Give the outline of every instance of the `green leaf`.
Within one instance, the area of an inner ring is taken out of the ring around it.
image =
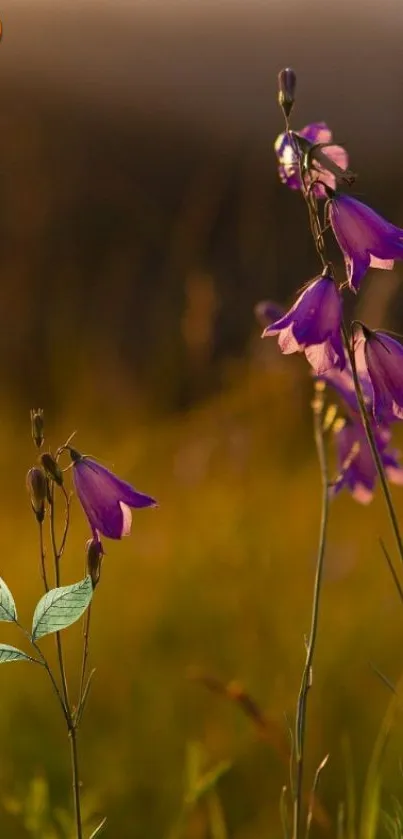
[[[62,630],[77,621],[85,611],[92,599],[93,589],[91,577],[87,576],[84,580],[74,584],[53,589],[46,593],[39,601],[34,612],[32,630],[32,640],[34,641],[50,633]]]
[[[100,836],[107,824],[107,817],[103,818],[101,822],[91,834],[90,839],[96,839],[94,838]]]
[[[12,595],[6,583],[0,578],[0,620],[11,622],[16,621],[17,615],[15,603]]]
[[[37,662],[37,660],[29,656],[17,648],[13,646],[6,644],[0,644],[0,663],[4,663],[13,661],[17,661],[21,660]]]

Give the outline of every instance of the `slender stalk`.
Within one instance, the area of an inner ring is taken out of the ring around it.
[[[85,681],[87,666],[89,646],[89,637],[91,618],[91,602],[87,609],[84,619],[83,637],[84,637],[82,661],[80,681],[78,709],[80,709],[82,704],[85,688]]]
[[[73,789],[74,804],[76,827],[77,835],[77,839],[82,839],[83,834],[82,831],[81,805],[80,798],[80,786],[78,762],[77,737],[76,727],[73,724],[69,730],[69,735],[71,750],[72,781]]]
[[[39,540],[40,558],[41,574],[44,585],[45,591],[48,592],[49,588],[47,577],[46,566],[46,555],[44,546],[43,527],[43,523],[42,521],[38,523],[39,529]]]
[[[77,735],[75,720],[73,716],[70,704],[67,679],[64,661],[61,633],[57,631],[56,636],[57,653],[62,686],[63,704],[66,710],[65,715],[70,743],[72,778],[76,830],[76,839],[82,839],[83,835],[82,826],[80,795],[80,786],[78,762]],[[60,586],[60,560],[65,547],[69,527],[70,511],[70,499],[64,487],[62,489],[66,502],[64,527],[60,547],[57,546],[55,526],[54,484],[52,484],[50,495],[50,528],[51,542],[54,561],[55,579],[56,588]]]
[[[14,619],[14,622],[30,643],[39,657],[41,663],[44,667],[51,681],[54,690],[63,712],[64,718],[65,716],[67,727],[70,723],[70,717],[63,698],[46,658],[37,643],[32,638],[30,634],[18,620]]]
[[[390,556],[382,539],[379,539],[380,545],[388,566],[393,580],[401,601],[403,604],[403,590],[398,577]]]
[[[310,632],[307,645],[306,659],[298,698],[295,731],[296,778],[294,800],[293,825],[293,839],[299,839],[302,835],[302,789],[304,762],[307,701],[308,692],[311,685],[312,669],[317,637],[320,599],[326,541],[329,506],[329,484],[328,471],[323,433],[323,396],[318,392],[313,404],[314,420],[314,435],[320,469],[322,488],[322,503],[320,529],[313,597]]]
[[[60,587],[60,558],[61,554],[57,547],[55,528],[55,515],[54,492],[54,485],[52,484],[50,496],[50,525],[52,549],[54,558],[55,580],[56,587]],[[65,669],[63,652],[61,636],[60,632],[56,632],[56,642],[59,665],[64,701],[68,709],[69,707],[69,700],[67,679]]]
[[[342,332],[352,371],[354,385],[362,421],[372,455],[379,477],[386,504],[400,559],[403,564],[403,542],[396,513],[393,502],[387,478],[378,449],[370,417],[363,394],[361,385],[357,371],[354,349],[351,345],[347,329],[344,322],[342,324]]]

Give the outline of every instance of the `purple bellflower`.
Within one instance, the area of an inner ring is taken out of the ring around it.
[[[156,501],[151,497],[135,490],[131,485],[120,479],[99,463],[91,458],[82,455],[74,449],[70,448],[70,454],[73,464],[73,479],[76,492],[97,542],[99,533],[112,539],[119,539],[130,533],[132,517],[131,508],[139,508],[156,506]]]
[[[362,504],[368,504],[372,499],[377,476],[377,472],[365,433],[361,425],[353,421],[348,421],[343,425],[335,428],[335,437],[340,473],[338,478],[333,487],[333,494],[337,493],[344,488],[348,488],[355,499]],[[377,446],[386,474],[391,482],[403,485],[403,469],[399,464],[395,450],[388,451],[387,446],[390,439],[390,433],[387,428],[374,429]]]
[[[348,164],[348,154],[342,147],[332,144],[332,133],[325,122],[316,122],[308,125],[298,132],[283,133],[278,136],[274,144],[275,152],[278,158],[279,174],[281,181],[294,190],[301,189],[302,185],[300,174],[299,158],[301,154],[311,152],[315,165],[310,172],[311,176],[320,176],[321,181],[332,188],[336,186],[336,177],[341,177],[345,174]],[[324,197],[325,191],[322,185],[318,184],[315,188],[316,195]],[[325,154],[322,150],[322,144],[327,146]]]
[[[281,318],[273,323],[264,330],[262,337],[274,335],[279,335],[278,343],[283,354],[290,354],[296,352],[304,352],[316,375],[320,376],[332,367],[345,368],[345,357],[340,328],[342,313],[341,296],[331,276],[324,273],[312,282],[301,294],[290,310]]]
[[[338,243],[343,253],[346,267],[348,282],[351,289],[357,291],[361,281],[370,266],[389,270],[393,268],[395,259],[403,259],[403,230],[385,220],[373,210],[353,197],[328,190],[329,200],[329,220]]]
[[[389,422],[394,418],[403,419],[403,345],[394,338],[380,331],[373,331],[363,326],[363,337],[357,343],[358,347],[356,352],[363,348],[366,365],[372,388],[372,404],[374,417],[377,422]]]

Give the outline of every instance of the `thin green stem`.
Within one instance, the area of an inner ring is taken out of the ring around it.
[[[313,405],[314,419],[314,437],[317,450],[322,486],[322,503],[320,529],[313,597],[310,632],[307,645],[306,659],[298,698],[295,731],[295,744],[296,778],[294,798],[293,829],[293,839],[299,839],[302,835],[302,788],[304,763],[307,699],[312,677],[312,668],[317,638],[320,600],[326,542],[329,506],[329,484],[328,471],[323,433],[323,395],[318,393]]]
[[[30,634],[18,620],[14,619],[14,622],[30,643],[39,657],[41,663],[44,667],[51,681],[54,690],[61,707],[68,727],[71,723],[71,717],[66,706],[63,698],[48,662],[37,643],[32,638]]]
[[[87,609],[84,619],[83,637],[84,635],[83,649],[82,662],[80,680],[79,694],[78,711],[79,712],[82,705],[85,688],[85,682],[87,667],[89,644],[89,638],[91,619],[91,602]]]
[[[403,543],[398,521],[385,471],[377,445],[369,413],[365,401],[357,370],[354,350],[351,344],[347,329],[344,322],[342,324],[342,332],[346,349],[350,362],[353,378],[354,385],[362,421],[372,455],[379,477],[386,504],[400,559],[403,564]]]
[[[60,558],[61,554],[57,547],[55,528],[55,515],[54,492],[54,484],[52,484],[50,495],[50,521],[51,541],[54,560],[55,578],[55,583],[56,587],[60,587]],[[66,707],[69,708],[69,700],[67,679],[65,670],[63,650],[61,636],[60,632],[56,632],[56,645],[64,700]]]
[[[62,688],[63,701],[66,711],[66,720],[70,743],[72,778],[76,830],[76,839],[82,839],[83,834],[82,827],[80,796],[80,786],[78,762],[77,737],[76,726],[72,713],[69,700],[68,685],[64,661],[61,633],[56,632],[56,644]],[[50,528],[51,542],[54,561],[55,579],[56,588],[60,586],[60,560],[65,547],[69,527],[70,511],[70,499],[64,487],[62,487],[66,505],[65,510],[65,522],[60,547],[57,546],[55,526],[54,484],[52,484],[50,495]]]
[[[80,785],[78,761],[77,738],[76,726],[72,725],[69,731],[69,735],[71,750],[72,781],[73,789],[74,804],[76,827],[77,835],[77,839],[82,839],[83,834],[82,831],[81,805],[80,798]]]
[[[44,546],[43,527],[43,523],[42,521],[38,523],[39,529],[39,540],[40,558],[41,574],[44,585],[45,591],[48,592],[49,588],[47,577],[46,566],[46,555]]]

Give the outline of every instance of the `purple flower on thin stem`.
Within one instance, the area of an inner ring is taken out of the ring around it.
[[[113,539],[119,539],[130,533],[132,517],[131,508],[156,507],[156,501],[151,497],[135,490],[131,485],[120,479],[94,459],[82,455],[74,449],[70,448],[70,454],[73,464],[73,479],[76,492],[94,534],[94,538],[98,540],[98,533]]]
[[[391,336],[380,331],[373,331],[362,325],[363,337],[358,340],[356,347],[356,354],[363,350],[368,373],[372,387],[372,404],[374,416],[377,422],[390,421],[394,418],[403,419],[403,347],[401,343]]]
[[[362,425],[353,421],[348,421],[341,426],[335,426],[335,438],[340,474],[333,487],[334,495],[344,488],[349,489],[353,497],[361,503],[368,504],[372,499],[377,476],[377,472],[369,445]],[[379,453],[387,476],[391,482],[403,485],[403,469],[398,462],[397,453],[393,450],[387,451],[390,434],[387,429],[374,429],[374,434]]]
[[[315,165],[308,177],[309,182],[319,175],[322,182],[333,188],[336,184],[336,176],[342,176],[346,171],[348,164],[348,154],[342,147],[332,144],[332,133],[324,121],[307,125],[301,130],[297,132],[282,133],[277,137],[274,146],[279,166],[279,176],[282,182],[294,190],[301,189],[302,185],[299,166],[300,155],[311,151]],[[324,197],[325,191],[322,185],[318,184],[315,188],[316,195]],[[322,152],[322,144],[326,145],[326,152]]]
[[[305,352],[307,358],[318,376],[335,366],[342,370],[345,365],[345,357],[340,328],[342,313],[342,304],[340,294],[332,277],[324,273],[318,277],[304,290],[288,313],[265,329],[262,337],[274,335],[279,335],[278,343],[283,353]]]
[[[329,197],[328,214],[330,223],[338,243],[343,253],[346,266],[348,282],[352,290],[357,291],[360,283],[367,270],[370,266],[389,270],[393,268],[395,259],[403,259],[403,230],[385,220],[373,210],[358,200],[346,195],[328,190]]]

